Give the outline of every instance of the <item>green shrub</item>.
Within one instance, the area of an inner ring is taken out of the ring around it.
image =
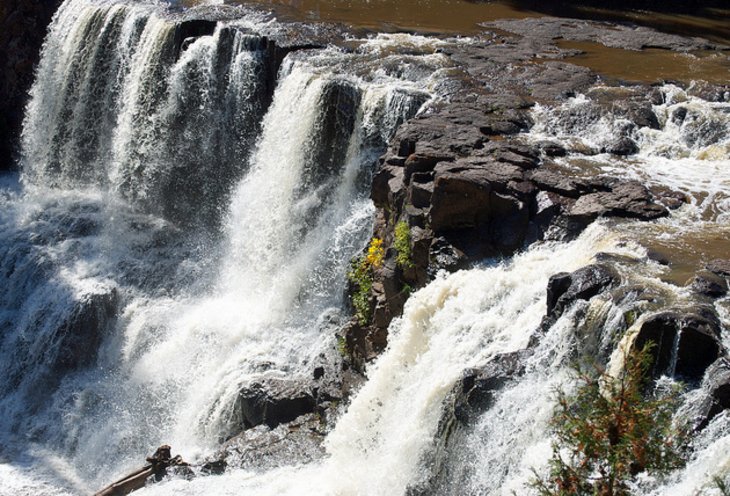
[[[545,478],[535,477],[531,485],[543,496],[629,496],[628,483],[638,474],[644,471],[655,474],[662,474],[685,465],[686,436],[682,430],[673,426],[672,417],[677,405],[679,393],[677,389],[664,394],[644,395],[649,384],[649,373],[652,358],[650,345],[646,345],[642,350],[626,354],[622,371],[617,378],[606,374],[592,375],[580,370],[576,371],[580,385],[575,393],[570,395],[561,390],[557,391],[557,404],[551,427],[555,438],[549,476]]]
[[[394,246],[397,251],[396,264],[404,269],[412,266],[413,264],[411,260],[411,240],[410,229],[406,221],[399,221],[395,227],[395,235]]]

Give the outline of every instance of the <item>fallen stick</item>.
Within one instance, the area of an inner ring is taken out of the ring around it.
[[[157,481],[166,475],[167,468],[174,466],[187,466],[188,464],[182,460],[180,455],[171,458],[171,448],[167,445],[163,445],[158,448],[153,456],[147,458],[148,465],[145,466],[129,474],[94,494],[94,496],[125,496],[134,491],[143,488],[150,477],[154,476]]]

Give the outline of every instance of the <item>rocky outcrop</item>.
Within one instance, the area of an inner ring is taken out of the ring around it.
[[[510,381],[515,379],[524,373],[526,359],[530,354],[529,349],[517,352],[498,355],[491,360],[483,367],[465,370],[461,378],[454,387],[449,396],[447,412],[453,411],[454,419],[466,425],[480,414],[488,409],[492,404],[495,394]]]
[[[217,453],[206,460],[202,466],[203,473],[213,474],[220,473],[227,467],[262,470],[295,463],[305,463],[321,458],[325,453],[323,445],[325,430],[320,418],[315,414],[307,414],[271,429],[263,425],[246,430],[225,442]]]
[[[116,288],[106,288],[102,291],[99,291],[85,295],[76,304],[68,319],[60,325],[54,337],[56,349],[56,357],[52,365],[54,373],[61,376],[70,371],[78,369],[92,364],[96,358],[98,350],[104,338],[114,324],[117,315],[119,299]]]
[[[340,391],[344,388],[340,383],[323,378],[324,372],[323,367],[315,368],[314,381],[307,378],[289,378],[267,377],[253,383],[241,389],[233,409],[231,431],[236,432],[263,425],[272,430],[279,425],[290,422],[303,415],[313,413],[329,406],[329,402],[341,400]]]
[[[705,427],[708,423],[720,413],[730,407],[730,360],[726,355],[717,360],[707,368],[704,381],[702,383],[702,389],[705,395],[699,407],[699,416],[696,428],[701,429]]]
[[[531,39],[554,40],[589,41],[596,42],[608,47],[630,50],[641,50],[647,48],[657,48],[685,52],[697,50],[723,48],[718,45],[699,38],[690,38],[673,34],[664,33],[645,27],[612,24],[601,22],[545,17],[539,18],[501,20],[483,24],[486,26],[517,34],[530,33]]]
[[[241,429],[246,429],[260,425],[266,425],[271,428],[290,421],[304,414],[313,412],[316,402],[308,383],[296,381],[270,379],[262,383],[257,383],[243,389],[239,394],[234,410],[234,418]]]
[[[0,6],[0,67],[2,71],[0,78],[0,171],[13,168],[17,142],[19,136],[27,94],[33,81],[34,69],[39,59],[40,49],[49,23],[61,0],[17,0],[4,2]]]
[[[651,370],[653,376],[657,377],[663,374],[674,376],[693,383],[701,381],[708,367],[721,356],[725,354],[720,338],[720,323],[713,308],[697,306],[689,309],[669,309],[650,316],[641,324],[633,344],[633,349],[641,349],[649,342],[653,343],[652,355],[654,357]]]
[[[593,264],[582,268],[572,273],[559,273],[552,276],[549,280],[547,290],[547,317],[553,321],[559,317],[565,309],[578,300],[587,300],[607,290],[620,282],[620,277],[612,268],[604,264]]]
[[[506,256],[534,241],[545,238],[564,239],[573,237],[597,218],[612,217],[652,220],[667,215],[667,208],[654,201],[651,191],[636,181],[592,175],[578,176],[563,169],[548,156],[566,153],[550,143],[528,144],[520,135],[532,126],[529,112],[530,102],[524,97],[511,93],[487,94],[475,90],[469,97],[459,95],[447,106],[441,106],[404,124],[398,131],[387,152],[380,158],[380,167],[373,180],[371,196],[378,210],[374,236],[384,240],[387,248],[382,268],[376,270],[371,303],[373,319],[367,324],[352,324],[345,332],[356,353],[363,354],[355,362],[363,362],[385,346],[389,321],[401,313],[409,289],[423,286],[439,269],[456,270],[487,257]],[[403,222],[409,227],[410,263],[403,266],[396,264],[395,226]],[[643,124],[653,125],[637,109],[635,119]]]

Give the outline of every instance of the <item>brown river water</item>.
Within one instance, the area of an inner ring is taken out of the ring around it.
[[[532,3],[526,0],[480,1],[452,0],[240,0],[240,3],[258,4],[275,11],[279,18],[287,20],[342,23],[356,28],[384,32],[405,31],[422,33],[456,35],[476,35],[484,30],[479,23],[509,18],[524,18],[551,15],[641,24],[679,34],[704,37],[716,43],[730,45],[730,8],[706,8],[683,14],[646,11],[574,6],[564,2],[561,6],[541,5],[550,2]],[[610,79],[644,82],[651,82],[663,80],[688,81],[701,79],[718,84],[727,82],[730,75],[730,51],[706,51],[682,54],[660,49],[647,49],[639,52],[606,47],[597,43],[558,41],[561,48],[577,49],[584,53],[570,58],[570,62],[588,67]],[[191,5],[199,0],[186,0]],[[228,0],[229,4],[239,0]]]

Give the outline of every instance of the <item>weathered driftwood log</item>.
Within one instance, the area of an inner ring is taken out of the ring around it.
[[[171,455],[171,447],[168,445],[161,445],[151,457],[145,458],[148,464],[141,468],[129,474],[98,492],[93,496],[124,496],[136,490],[143,488],[150,477],[154,477],[155,480],[159,480],[166,475],[168,468],[174,466],[187,466],[188,464],[182,460],[180,455],[173,457]]]

